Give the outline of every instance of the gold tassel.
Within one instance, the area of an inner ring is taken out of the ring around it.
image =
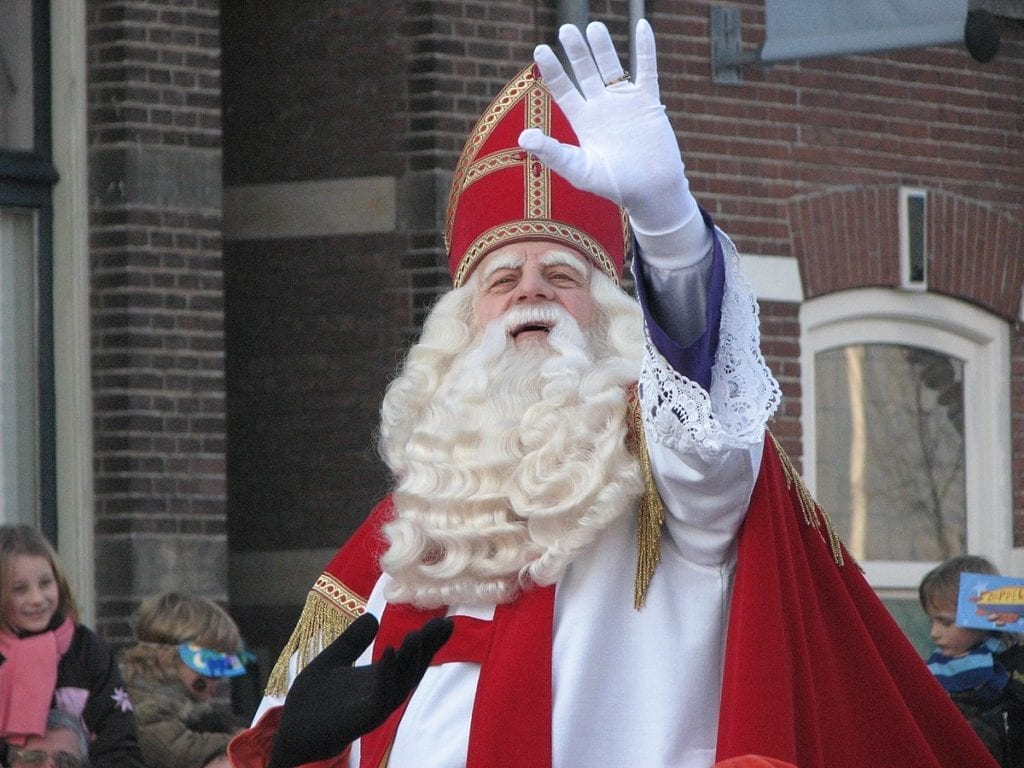
[[[637,389],[635,385],[629,390],[628,409],[629,414],[627,436],[629,449],[638,459],[645,487],[638,512],[637,564],[634,587],[634,606],[637,611],[644,606],[649,585],[661,557],[661,538],[665,515],[664,505],[654,481],[647,448]]]
[[[320,576],[308,595],[304,608],[292,633],[282,650],[268,679],[266,695],[285,696],[289,686],[289,667],[292,656],[296,656],[297,671],[301,671],[317,654],[348,628],[355,619],[365,611],[365,602],[332,577],[325,573]]]
[[[830,518],[824,510],[818,505],[788,456],[772,433],[768,434],[777,452],[786,481],[787,489],[792,491],[795,487],[804,518],[806,524],[818,530],[824,541],[828,544],[835,562],[840,566],[844,566],[844,556],[840,538],[836,532]]]

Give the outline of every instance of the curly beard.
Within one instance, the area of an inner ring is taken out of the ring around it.
[[[429,608],[445,605],[488,605],[511,601],[523,587],[556,583],[568,566],[613,520],[634,510],[643,489],[637,462],[626,447],[627,387],[636,379],[642,342],[639,307],[608,280],[595,275],[594,297],[598,317],[588,338],[560,305],[548,304],[498,318],[475,336],[470,325],[470,286],[449,293],[431,312],[420,341],[410,352],[401,375],[389,387],[382,410],[381,451],[397,482],[393,495],[397,518],[383,529],[388,545],[380,563],[391,579],[385,594],[389,600]],[[546,343],[529,343],[521,348],[510,342],[507,328],[526,319],[554,322]]]

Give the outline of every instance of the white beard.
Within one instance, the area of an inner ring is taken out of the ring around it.
[[[397,518],[383,529],[389,546],[380,563],[391,578],[387,599],[426,608],[458,604],[508,603],[524,586],[554,584],[572,561],[615,519],[634,510],[643,488],[637,462],[626,447],[627,388],[637,377],[639,353],[607,357],[595,362],[579,326],[558,304],[527,310],[527,318],[505,316],[491,323],[469,349],[444,358],[427,331],[385,399],[382,438],[383,455],[398,480],[393,496]],[[515,346],[506,330],[524,319],[557,322],[546,339]]]

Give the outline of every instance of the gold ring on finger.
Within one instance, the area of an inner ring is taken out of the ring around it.
[[[607,88],[620,83],[629,81],[629,72],[624,70],[621,75],[611,80],[604,83]]]

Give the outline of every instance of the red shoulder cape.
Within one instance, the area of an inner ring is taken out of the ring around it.
[[[836,564],[821,509],[810,509],[815,526],[806,521],[799,480],[770,438],[766,442],[761,470],[740,535],[726,647],[718,745],[718,760],[753,752],[790,762],[802,768],[859,768],[889,766],[904,768],[998,768],[994,761],[867,582],[855,562],[836,539],[844,564]]]

